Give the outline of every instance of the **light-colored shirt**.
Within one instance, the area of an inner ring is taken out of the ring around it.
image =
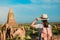
[[[41,24],[37,24],[36,23],[35,28],[42,28],[44,26]]]
[[[37,24],[36,23],[35,28],[42,28],[43,26],[43,24]],[[50,27],[52,29],[51,25],[49,23],[48,27]]]
[[[49,38],[48,39],[49,40],[52,35],[52,30],[51,32],[52,28],[50,24],[49,23],[47,30],[46,29],[43,25],[44,24],[37,24],[36,23],[35,28],[39,28],[39,35],[40,37],[39,38],[43,37],[45,39],[43,40],[47,40],[47,33],[48,33],[49,37],[48,35]],[[48,32],[47,32],[47,31],[48,31]]]

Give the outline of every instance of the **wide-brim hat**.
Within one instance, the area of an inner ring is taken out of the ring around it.
[[[47,14],[42,14],[40,18],[40,20],[49,20]]]

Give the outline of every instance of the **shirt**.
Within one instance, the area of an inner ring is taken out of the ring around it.
[[[43,26],[43,24],[37,24],[36,23],[35,28],[42,28]],[[51,25],[49,23],[48,27],[52,29]]]
[[[41,37],[44,37],[44,40],[47,40],[47,34],[51,37],[52,35],[52,30],[51,32],[52,28],[50,24],[48,25],[48,29],[46,31],[46,28],[42,25],[44,24],[37,24],[36,23],[35,28],[39,28],[39,40],[41,40]],[[49,33],[47,33],[47,32],[48,32]]]

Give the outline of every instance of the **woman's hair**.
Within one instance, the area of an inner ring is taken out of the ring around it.
[[[49,24],[47,20],[41,20],[43,21],[43,25],[44,27],[48,27],[48,23]]]

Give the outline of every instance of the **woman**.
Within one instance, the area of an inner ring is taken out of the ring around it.
[[[47,22],[48,18],[47,14],[43,14],[40,18],[37,18],[32,22],[31,27],[35,28],[39,28],[39,33],[40,37],[39,35],[39,40],[53,40],[51,39],[52,35],[51,26],[48,22],[48,20]],[[39,24],[35,24],[36,22],[37,21],[40,20],[43,22]]]

